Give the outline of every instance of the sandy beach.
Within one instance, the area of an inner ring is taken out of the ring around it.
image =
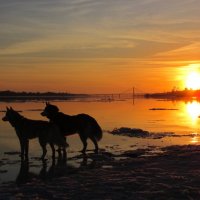
[[[0,199],[97,199],[133,199],[137,200],[150,199],[200,199],[200,193],[199,189],[200,183],[200,147],[193,145],[185,145],[183,146],[174,146],[162,148],[160,154],[149,154],[149,149],[140,149],[133,151],[126,151],[116,155],[103,150],[97,155],[89,153],[84,157],[81,155],[72,159],[79,159],[81,162],[79,167],[75,167],[68,165],[68,161],[56,160],[47,170],[47,163],[44,165],[39,174],[29,173],[30,165],[22,163],[18,176],[15,181],[1,184],[0,189]],[[1,160],[1,165],[4,163]]]

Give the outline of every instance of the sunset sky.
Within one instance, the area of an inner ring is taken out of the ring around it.
[[[200,0],[194,0],[33,0],[1,0],[0,9],[0,90],[33,91],[52,91],[80,93],[118,93],[135,87],[137,92],[154,92],[171,90],[175,87],[179,89],[183,89],[190,86],[187,81],[192,78],[191,73],[196,73],[197,77],[200,70]]]

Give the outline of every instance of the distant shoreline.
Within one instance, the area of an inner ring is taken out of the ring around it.
[[[88,94],[77,94],[73,93],[61,92],[29,92],[21,91],[23,92],[18,92],[7,90],[5,91],[0,91],[0,97],[13,97],[17,96],[19,97],[24,96],[22,97],[27,96],[25,97],[34,96],[88,96]]]
[[[169,92],[157,93],[148,93],[144,94],[144,97],[147,98],[161,99],[176,100],[195,99],[200,100],[200,90],[184,89],[186,90],[181,90],[177,91],[179,90]]]
[[[79,94],[67,93],[59,92],[61,93],[51,92],[17,92],[11,91],[7,90],[9,91],[0,91],[0,101],[18,100],[68,100],[76,98],[85,98],[91,96],[87,94]]]
[[[78,99],[95,98],[99,99],[103,101],[112,101],[125,99],[129,98],[133,98],[133,95],[129,93],[125,94],[112,93],[108,94],[87,94],[79,93],[81,94],[75,93],[55,92],[18,92],[6,90],[7,91],[0,91],[0,102],[3,101],[20,101],[39,100],[49,101],[52,100],[71,100]],[[144,95],[135,95],[134,98],[139,97],[144,97]]]
[[[8,90],[4,91],[0,91],[0,101],[4,101],[23,100],[70,100],[80,98],[88,98],[93,97],[104,98],[104,100],[108,100],[110,101],[123,98],[125,97],[128,98],[144,98],[149,99],[151,98],[156,99],[177,100],[194,100],[192,99],[200,100],[200,89],[196,90],[188,89],[184,89],[186,90],[180,90],[165,92],[152,93],[138,94],[134,94],[134,95],[130,93],[124,94],[115,94],[117,93],[109,94],[79,94],[63,92],[17,92]]]

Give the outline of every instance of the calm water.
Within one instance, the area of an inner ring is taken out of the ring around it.
[[[105,102],[97,101],[84,101],[86,102],[76,101],[71,102],[63,101],[57,101],[53,103],[59,107],[61,111],[72,115],[80,113],[86,113],[96,118],[104,131],[104,135],[99,147],[116,153],[125,150],[136,148],[141,148],[152,145],[158,146],[162,146],[178,144],[199,144],[199,136],[191,137],[168,137],[161,139],[145,139],[133,138],[122,136],[114,136],[106,132],[107,130],[111,130],[122,127],[139,128],[154,132],[174,132],[181,135],[195,133],[199,134],[200,120],[198,117],[200,114],[200,105],[197,101],[189,102],[180,101],[176,102],[166,101],[161,101],[149,99],[136,99],[132,100]],[[8,170],[8,173],[0,173],[0,182],[5,181],[14,180],[19,169],[19,160],[18,156],[4,154],[4,152],[12,152],[19,151],[19,143],[13,128],[8,122],[4,122],[0,120],[0,158],[2,161],[6,161],[6,165],[0,166],[0,170]],[[14,109],[23,111],[22,114],[26,117],[33,119],[40,119],[47,120],[39,114],[45,106],[43,102],[8,102],[10,103],[0,102],[0,110],[5,110],[6,106],[12,106]],[[78,154],[82,147],[79,137],[75,135],[68,137],[68,142],[71,146],[68,150],[68,156],[71,157]],[[34,161],[34,157],[39,157],[41,153],[41,150],[36,139],[30,142],[30,155],[33,159],[33,163],[40,166],[42,164],[38,161]],[[155,110],[157,111],[148,110],[152,108],[163,108],[169,110]],[[89,149],[93,149],[92,145],[89,141]],[[3,112],[0,113],[0,118],[4,116]],[[37,171],[36,167],[31,169]],[[50,156],[50,150],[47,156]]]

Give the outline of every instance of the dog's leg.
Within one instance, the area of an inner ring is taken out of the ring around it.
[[[20,143],[21,154],[20,152],[21,161],[22,160],[24,160],[24,151],[25,150],[24,146],[25,148],[24,141],[23,139],[19,139]]]
[[[95,150],[93,151],[97,154],[98,154],[98,150],[99,150],[97,141],[96,140],[94,137],[90,137],[90,138],[94,144],[95,146]]]
[[[68,144],[66,143],[66,139],[63,135],[60,139],[60,140],[57,151],[58,152],[58,156],[59,158],[62,157],[62,150],[63,152],[63,156],[67,155],[66,154],[66,150],[65,150],[67,146],[68,148]]]
[[[65,143],[67,149],[69,146],[69,145],[67,141],[67,137],[63,137],[65,138]]]
[[[25,140],[25,159],[28,160],[28,156],[29,148],[29,141],[27,140]]]
[[[44,160],[45,157],[47,152],[46,145],[47,144],[43,144],[42,146],[41,144],[43,153],[40,159],[43,160]]]
[[[63,156],[63,160],[66,160],[67,158],[66,146],[62,146]]]
[[[55,159],[55,151],[54,144],[52,143],[50,143],[50,146],[52,150],[52,159]]]
[[[84,154],[85,154],[87,147],[87,138],[84,136],[80,134],[79,135],[81,140],[83,144],[83,149],[80,151]]]
[[[67,139],[65,136],[64,139],[65,143],[62,145],[63,155],[63,159],[66,160],[67,159],[67,155],[66,148],[70,147],[69,146],[68,142],[67,144]]]
[[[61,149],[60,145],[57,150],[58,154],[58,157],[62,157]]]
[[[40,137],[39,140],[40,145],[42,148],[43,153],[40,159],[43,160],[44,160],[45,157],[47,152],[46,145],[46,144],[43,140],[42,141]]]

